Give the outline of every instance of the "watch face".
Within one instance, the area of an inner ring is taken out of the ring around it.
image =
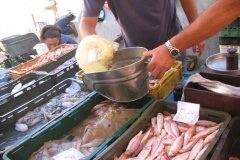
[[[171,53],[173,56],[177,56],[179,54],[178,50],[174,49],[173,49]]]

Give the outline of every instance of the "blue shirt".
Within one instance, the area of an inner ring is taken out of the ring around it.
[[[177,16],[175,4],[175,0],[107,0],[108,4],[116,19],[120,25],[122,30],[123,37],[128,47],[129,46],[140,46],[152,49],[162,44],[178,33],[181,29],[180,21]],[[100,11],[102,8],[105,0],[84,0],[83,12],[83,16],[89,17],[94,16],[98,16]]]
[[[71,37],[67,35],[61,34],[61,35],[60,43],[58,44],[77,44],[77,42],[71,38]]]

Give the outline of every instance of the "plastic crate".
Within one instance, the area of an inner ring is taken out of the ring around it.
[[[77,45],[73,45],[64,44],[60,45],[56,47],[50,51],[40,56],[33,59],[22,64],[20,64],[16,66],[13,68],[9,69],[9,74],[13,80],[14,80],[22,76],[32,72],[37,69],[43,66],[43,65],[47,65],[52,62],[50,61],[40,66],[36,66],[30,69],[25,69],[30,67],[33,66],[38,63],[41,58],[49,53],[54,51],[58,49],[59,48],[66,46],[75,46],[75,48],[70,51],[69,52],[64,54],[60,56],[57,60],[61,58],[62,57],[64,59],[63,57],[67,57],[69,53],[76,52]]]
[[[3,116],[8,113],[15,109],[31,100],[51,88],[54,84],[51,76],[48,76],[44,77],[39,81],[27,87],[16,93],[9,96],[8,96],[0,101],[0,123]]]
[[[55,82],[56,83],[58,83],[68,78],[71,78],[80,70],[78,64],[77,66],[77,62],[75,62],[67,66],[63,69],[54,74],[49,74],[52,75]],[[68,60],[74,57],[76,52],[76,49],[73,50],[67,54],[66,54],[58,59],[57,61],[53,61],[43,66],[35,70],[37,71],[44,71],[48,73],[55,69],[61,65]]]
[[[181,82],[182,78],[182,62],[180,61],[175,61],[173,65],[173,69],[172,69],[168,72],[162,77],[157,85],[150,89],[149,88],[149,93],[155,97],[157,99],[163,99],[167,97],[173,89],[175,84],[179,82]]]
[[[224,132],[211,158],[211,160],[228,160],[230,156],[238,157],[239,160],[240,156],[240,121],[240,117],[234,117],[231,121],[228,127]]]
[[[19,118],[23,117],[25,114],[46,103],[52,98],[65,92],[65,89],[69,87],[72,83],[73,82],[77,82],[80,86],[81,84],[81,90],[86,93],[86,94],[79,103],[80,103],[86,99],[87,97],[91,95],[89,90],[84,87],[84,85],[79,83],[75,80],[71,79],[67,79],[51,88],[47,91],[35,98],[13,110],[2,116],[1,115],[0,128],[0,132],[4,133],[1,137],[0,142],[0,152],[4,153],[3,152],[12,145],[22,141],[24,137],[29,136],[33,134],[37,131],[46,126],[56,119],[57,119],[57,117],[47,122],[42,121],[34,126],[29,128],[30,129],[25,132],[19,132],[14,129],[15,128],[15,124]],[[59,116],[63,115],[64,113],[63,111]],[[73,106],[71,107],[73,108],[77,105]]]
[[[36,82],[34,83],[39,83],[43,77],[43,76],[35,74],[36,73],[32,73],[28,74],[14,81],[11,81],[1,86],[0,87],[0,100],[5,98],[11,95],[11,91],[12,91],[14,87],[20,83],[23,85],[24,85],[30,82],[35,80]],[[21,92],[24,88],[23,88],[17,92]],[[29,86],[24,87],[26,88]]]
[[[3,157],[7,160],[12,159],[10,160],[28,159],[32,153],[36,151],[46,142],[54,139],[58,139],[64,136],[73,128],[77,125],[83,120],[91,113],[91,109],[105,99],[105,98],[97,94],[93,94],[88,100],[81,104],[76,107],[55,121],[50,125],[46,127],[37,133],[27,138],[20,143],[10,149],[5,153]],[[109,145],[116,139],[133,123],[134,123],[139,116],[154,100],[151,96],[146,96],[140,100],[133,102],[125,104],[127,106],[133,108],[141,108],[129,121],[120,128],[110,137],[91,154],[87,159],[93,159],[97,153],[99,153],[107,144]]]
[[[231,23],[228,27],[224,29],[219,33],[219,37],[240,37],[240,18],[239,16],[236,20]]]
[[[103,152],[96,156],[95,160],[107,160],[114,159],[115,155],[119,157],[126,149],[127,146],[130,140],[141,131],[145,131],[151,124],[151,119],[152,117],[156,117],[159,112],[167,111],[171,113],[176,113],[177,110],[176,103],[164,101],[157,101],[149,107],[148,108],[141,116],[126,132],[113,143],[109,146],[104,147],[106,148]],[[231,116],[227,113],[201,108],[200,111],[200,118],[217,122],[223,122],[223,124],[220,128],[217,135],[215,137],[211,143],[208,148],[201,157],[200,160],[205,160],[207,156],[217,142],[220,136],[228,124],[231,119]]]
[[[7,52],[7,54],[11,57],[16,57],[20,55],[26,54],[27,53],[31,53],[31,51],[36,44],[39,43],[39,40],[37,36],[33,33],[29,33],[24,35],[19,35],[8,37],[4,39],[0,40],[0,44],[3,51]]]

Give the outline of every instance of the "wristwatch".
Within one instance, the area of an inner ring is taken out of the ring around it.
[[[165,43],[165,44],[169,51],[171,55],[175,58],[177,58],[180,54],[180,53],[179,49],[178,49],[174,47],[173,46],[169,40]]]

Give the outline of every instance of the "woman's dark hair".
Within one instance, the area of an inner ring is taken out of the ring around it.
[[[59,37],[60,39],[61,35],[61,30],[59,26],[55,25],[46,25],[46,27],[45,25],[41,31],[40,35],[40,39],[42,42],[48,38],[54,38]]]

